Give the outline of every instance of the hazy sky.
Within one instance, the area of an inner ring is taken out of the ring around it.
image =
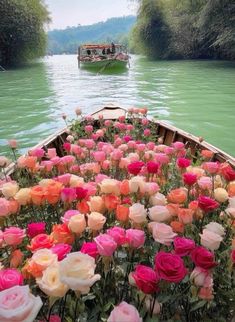
[[[109,18],[136,14],[136,5],[131,2],[133,1],[123,0],[45,0],[45,2],[48,6],[48,8],[51,13],[52,22],[49,27],[49,29],[60,29],[64,28],[68,26],[87,25],[106,20]]]

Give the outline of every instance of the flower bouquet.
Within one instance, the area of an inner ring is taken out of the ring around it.
[[[63,145],[64,155],[58,155],[55,148],[29,150],[28,155],[17,158],[17,146],[15,141],[10,144],[16,160],[16,168],[11,178],[3,171],[8,162],[7,157],[0,157],[0,167],[5,176],[0,183],[0,247],[1,253],[0,276],[0,322],[38,322],[106,321],[110,322],[171,321],[232,321],[235,314],[235,238],[235,171],[229,164],[213,162],[213,152],[206,150],[198,151],[198,157],[194,158],[182,142],[175,142],[170,146],[163,145],[161,138],[157,138],[155,124],[146,118],[147,109],[131,109],[127,117],[121,117],[116,121],[104,120],[101,115],[97,122],[91,116],[83,117],[77,109],[78,119],[72,121],[67,138]]]

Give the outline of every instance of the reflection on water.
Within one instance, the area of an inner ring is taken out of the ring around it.
[[[27,68],[15,70],[0,74],[0,142],[1,152],[7,150],[6,139],[17,138],[23,150],[32,146],[64,125],[60,114],[65,113],[72,118],[76,107],[81,107],[84,113],[89,113],[105,103],[112,102],[117,102],[127,107],[134,106],[145,106],[149,108],[151,115],[156,115],[161,119],[166,120],[179,127],[196,135],[205,137],[207,141],[234,155],[235,93],[234,89],[235,81],[235,64],[230,62],[214,61],[186,61],[150,62],[142,57],[133,56],[130,61],[131,68],[120,72],[112,73],[105,71],[101,74],[93,73],[83,69],[78,70],[76,56],[67,56],[63,55],[46,58],[41,62]]]

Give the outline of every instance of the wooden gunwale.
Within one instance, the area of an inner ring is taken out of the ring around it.
[[[214,152],[213,161],[228,162],[235,170],[235,158],[205,141],[201,141],[201,139],[187,132],[169,124],[163,121],[155,120],[153,118],[149,117],[150,122],[153,122],[156,126],[156,135],[162,139],[162,144],[170,145],[172,143],[176,141],[180,141],[185,143],[186,147],[191,149],[191,155],[196,156],[198,152],[204,149]],[[68,128],[63,128],[51,135],[47,138],[42,141],[32,148],[30,150],[37,148],[43,148],[46,150],[49,148],[56,148],[57,154],[60,156],[64,155],[64,152],[62,146],[68,134],[69,130]],[[117,120],[119,116],[127,115],[127,110],[123,107],[117,105],[111,104],[97,110],[91,114],[95,120],[99,120],[99,115],[102,114],[104,119]],[[15,164],[11,163],[6,169],[6,174],[9,175],[13,173],[15,168]],[[131,123],[131,118],[129,120]]]

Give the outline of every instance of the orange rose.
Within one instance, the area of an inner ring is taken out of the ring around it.
[[[229,183],[227,189],[228,193],[230,197],[234,197],[235,195],[235,181],[233,181]]]
[[[170,203],[166,205],[167,208],[171,215],[172,216],[177,216],[178,211],[179,207],[179,206],[178,204]]]
[[[44,200],[44,188],[39,185],[37,185],[31,188],[31,197],[33,204],[38,205],[38,206],[42,204]]]
[[[130,193],[129,182],[127,179],[125,180],[123,180],[120,184],[120,193],[123,195],[128,195]]]
[[[22,250],[17,249],[11,253],[10,266],[12,268],[16,268],[20,266],[23,260],[24,254],[20,251]]]
[[[55,244],[61,243],[68,244],[72,244],[74,241],[74,236],[66,224],[58,224],[53,226],[51,236],[52,237]]]
[[[207,149],[201,151],[201,156],[205,158],[206,159],[211,159],[213,156],[214,154],[215,153],[209,150],[205,150]]]
[[[54,244],[52,238],[46,234],[40,234],[36,236],[31,240],[31,244],[26,247],[31,251],[34,252],[37,250],[47,248],[51,248],[53,245]]]
[[[120,200],[117,196],[111,195],[104,195],[103,197],[105,205],[105,206],[108,210],[112,210],[116,209],[118,204],[119,204]]]
[[[20,207],[19,203],[17,202],[19,201],[13,200],[9,200],[9,205],[8,203],[9,211],[11,214],[15,214],[19,211]]]
[[[116,212],[116,219],[120,221],[125,222],[128,220],[129,216],[129,207],[124,205],[117,205]]]
[[[184,231],[184,224],[181,222],[177,221],[173,221],[170,223],[170,227],[171,226],[173,231],[176,233],[183,233]]]
[[[178,213],[178,217],[180,222],[182,222],[184,224],[191,224],[193,220],[193,212],[195,212],[191,209],[185,208],[179,208]]]
[[[24,163],[26,167],[30,169],[31,170],[32,170],[36,167],[37,157],[31,156],[27,156],[25,159],[25,163]]]
[[[84,200],[82,201],[77,203],[76,208],[80,213],[85,214],[89,213],[90,211],[90,209],[88,203]]]
[[[170,203],[183,204],[187,199],[187,194],[186,190],[182,188],[180,188],[172,190],[168,193],[167,198]]]
[[[44,191],[44,195],[46,200],[49,204],[54,204],[58,202],[60,198],[60,193],[62,188],[62,184],[58,182],[54,181],[48,185],[45,189]]]

